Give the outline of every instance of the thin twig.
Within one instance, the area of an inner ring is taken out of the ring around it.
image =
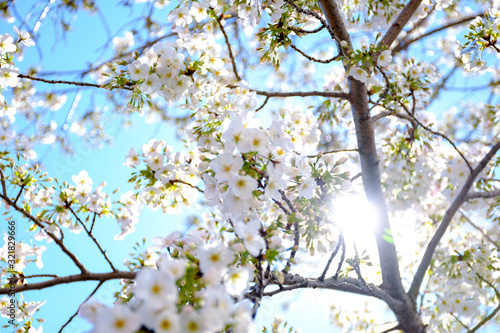
[[[339,92],[318,91],[300,92],[302,91],[293,92],[271,92],[252,89],[248,89],[248,91],[254,92],[258,95],[270,97],[277,97],[281,98],[290,97],[313,97],[311,96],[334,98],[344,99],[349,100],[349,93]],[[242,87],[235,85],[228,84],[227,87],[231,89],[242,88]]]
[[[408,48],[410,45],[424,38],[451,27],[465,23],[472,20],[477,17],[484,17],[484,13],[480,13],[472,15],[471,15],[456,21],[452,22],[451,22],[440,27],[434,29],[407,42],[403,41],[399,42],[393,50],[393,52],[398,52]]]
[[[473,328],[469,331],[466,333],[473,333],[475,332],[485,324],[496,316],[496,315],[500,310],[500,303],[489,315],[485,317]]]
[[[96,293],[99,288],[103,285],[104,281],[99,281],[98,285],[96,287],[89,295],[82,304],[86,302]],[[58,333],[61,333],[66,326],[72,321],[72,319],[78,315],[79,309],[68,319],[68,320],[61,328]]]
[[[322,24],[321,25],[321,26],[315,29],[311,30],[306,30],[296,27],[291,26],[287,27],[290,30],[296,33],[305,34],[312,34],[317,33],[324,29],[326,26]]]
[[[110,266],[114,272],[118,271],[117,270],[109,259],[106,254],[106,251],[103,250],[100,244],[95,238],[83,222],[69,204],[68,203],[67,207],[76,219],[81,225],[84,229],[89,237],[91,238],[98,248],[103,256]],[[95,217],[95,212],[94,214],[94,219]]]
[[[294,259],[299,247],[300,238],[299,227],[299,223],[297,219],[294,224],[294,244],[291,251],[289,259],[288,259],[285,267],[282,272],[288,273],[291,267],[292,261],[294,261]]]
[[[478,231],[499,251],[500,251],[500,245],[496,242],[495,242],[478,226],[474,223],[472,221],[462,210],[459,210],[459,211],[466,221],[474,228]]]
[[[16,204],[19,199],[23,191],[25,186],[27,185],[23,183],[21,186],[21,188],[19,192],[14,201]],[[25,181],[23,180],[22,180],[23,182]]]
[[[468,333],[472,333],[476,331],[490,320],[493,319],[500,309],[500,303],[490,314],[490,315],[484,317],[473,329],[468,331]],[[498,300],[500,300],[500,293],[498,289],[489,281],[487,280],[481,275],[473,270],[472,266],[468,263],[469,268],[473,271],[480,280],[484,282],[491,287],[494,291],[496,295]]]
[[[290,212],[284,207],[282,203],[277,200],[273,198],[273,202],[284,212],[287,216],[290,215]]]
[[[378,99],[374,104],[369,110],[368,113],[372,111],[375,107],[379,105],[382,100],[388,95],[390,88],[390,83],[389,79],[386,74],[382,69],[381,67],[375,64],[375,66],[381,73],[384,79],[386,86],[385,90],[383,92],[379,97]]]
[[[1,169],[0,170],[0,180],[2,187],[2,189],[4,196],[7,196],[7,192],[6,188],[5,177]]]
[[[221,21],[221,17],[217,16],[216,19],[223,34],[225,39],[225,42],[227,46],[232,65],[232,68],[234,73],[237,80],[237,81],[241,81],[241,78],[238,73],[236,63],[231,47],[228,37],[224,28]]]
[[[38,81],[51,84],[67,84],[69,85],[93,87],[105,89],[102,85],[84,82],[71,81],[59,80],[51,80],[35,77],[29,75],[19,74],[18,76],[19,78],[28,79],[34,81]],[[132,90],[132,88],[128,87],[124,87],[124,89]]]
[[[169,183],[173,185],[178,183],[186,185],[190,187],[199,191],[200,193],[204,193],[205,192],[198,187],[185,181],[184,181],[177,179],[173,179],[175,180],[170,180]]]
[[[89,273],[85,267],[77,258],[64,244],[62,240],[58,238],[52,233],[46,230],[45,229],[41,221],[39,220],[24,209],[20,207],[14,202],[6,195],[0,193],[0,197],[9,205],[33,222],[47,234],[61,249],[75,264],[80,270],[84,274]]]
[[[291,43],[289,46],[296,51],[309,60],[314,62],[326,64],[330,63],[339,59],[340,57],[340,55],[335,56],[329,59],[324,60],[313,57],[308,55],[304,52]]]
[[[94,214],[90,230],[88,231],[92,234],[93,229],[95,224],[97,214],[95,212]]]
[[[324,279],[331,264],[334,258],[337,254],[340,249],[342,241],[343,241],[343,236],[342,231],[339,236],[339,239],[335,249],[334,250],[331,255],[321,275],[318,279],[320,281],[324,281]]]
[[[324,152],[320,152],[319,154],[311,155],[307,155],[308,158],[317,158],[320,154],[322,155],[334,154],[338,153],[349,152],[358,152],[358,150],[356,149],[340,149],[338,150],[333,150]],[[297,152],[296,152],[295,153],[299,155],[301,154]]]
[[[450,311],[450,315],[452,315],[459,324],[467,330],[469,331],[470,330],[468,326],[459,319],[458,316],[457,316],[451,312]]]
[[[345,242],[343,238],[341,239],[341,243],[342,251],[341,256],[336,272],[334,276],[334,279],[337,280],[342,266],[345,258],[346,250]]]
[[[302,8],[297,5],[292,1],[294,0],[284,0],[285,2],[294,7],[297,11],[297,12],[305,14],[313,17],[320,21],[321,24],[326,27],[332,39],[333,39],[339,43],[340,43],[340,39],[336,36],[333,30],[328,24],[323,17],[317,13],[307,9]],[[342,48],[339,49],[342,50]]]
[[[266,97],[263,103],[260,107],[255,110],[255,112],[257,112],[261,110],[267,103],[270,98],[271,97],[267,96]]]
[[[58,275],[52,274],[36,274],[34,275],[24,276],[25,279],[32,278],[47,277],[58,278]]]
[[[429,132],[435,135],[439,136],[443,138],[450,143],[457,152],[459,154],[466,164],[470,172],[472,173],[473,169],[469,162],[458,148],[454,142],[444,134],[435,131],[426,126],[419,121],[401,101],[398,101],[407,113],[412,119],[414,121],[420,126]]]

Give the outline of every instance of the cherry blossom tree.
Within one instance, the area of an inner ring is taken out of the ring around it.
[[[84,12],[94,13],[107,25],[97,1],[62,1],[33,5],[25,19],[19,17],[16,1],[0,1],[3,17],[19,24],[0,36],[0,145],[0,199],[5,218],[1,262],[0,314],[9,322],[4,326],[16,332],[42,332],[43,324],[36,315],[44,300],[29,301],[22,297],[32,291],[91,281],[97,286],[75,313],[91,322],[95,332],[252,332],[263,329],[253,322],[264,300],[299,289],[327,289],[380,300],[383,306],[351,309],[331,298],[331,324],[345,332],[479,332],[499,324],[500,298],[500,179],[498,174],[500,142],[500,62],[500,1],[278,0],[122,1],[116,5],[131,8],[134,18],[108,39],[114,56],[102,62],[93,60],[86,69],[69,72],[44,72],[42,63],[20,72],[24,54],[39,47],[39,27],[50,19],[64,38],[71,38],[71,21]],[[170,145],[162,139],[130,143],[129,153],[116,165],[130,168],[131,191],[107,190],[106,183],[95,184],[86,169],[65,180],[43,171],[46,163],[37,156],[37,147],[54,144],[70,154],[75,135],[92,144],[107,144],[112,138],[105,132],[104,121],[112,116],[125,124],[136,114],[169,125],[177,134],[180,144]],[[123,262],[112,262],[105,250],[124,238],[133,238],[137,223],[154,226],[155,221],[142,220],[139,213],[148,207],[166,215],[183,212],[190,205],[200,205],[187,233],[178,231],[146,240],[151,245],[123,257]],[[108,265],[101,273],[88,268],[93,259],[79,254],[65,235],[71,233],[90,240]],[[44,252],[49,247],[58,247],[76,268],[69,276],[43,269]],[[114,305],[102,304],[91,297],[105,282],[114,280],[121,281]],[[83,90],[102,95],[101,103],[112,107],[84,110],[77,105]],[[116,236],[111,240],[95,232],[95,225],[116,221]],[[21,241],[15,238],[15,224],[21,220],[29,223],[29,236]],[[288,324],[279,316],[265,331],[281,332]],[[58,123],[51,115],[67,105],[71,114]],[[373,320],[377,312],[391,313],[391,323]],[[65,89],[46,92],[47,86]]]

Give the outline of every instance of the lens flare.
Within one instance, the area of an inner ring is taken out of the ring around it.
[[[348,195],[337,198],[333,202],[333,221],[341,228],[345,238],[354,241],[357,247],[367,247],[374,242],[374,232],[377,222],[376,211],[372,205],[367,202],[366,198],[360,195]]]

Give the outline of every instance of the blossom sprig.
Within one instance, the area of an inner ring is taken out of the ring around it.
[[[41,333],[43,330],[42,324],[45,320],[42,318],[36,318],[37,313],[46,302],[46,301],[39,302],[31,301],[27,301],[22,297],[15,301],[15,321],[13,326],[3,325],[2,328],[6,328],[8,327],[17,329],[12,332],[33,333]],[[2,317],[9,318],[10,310],[9,306],[11,303],[11,299],[7,296],[0,299],[0,316]]]
[[[302,329],[298,328],[294,329],[292,325],[291,327],[286,320],[285,322],[284,319],[283,315],[275,315],[273,322],[270,324],[270,328],[268,331],[268,327],[264,327],[262,332],[265,333],[279,333],[288,331],[288,333],[300,333]]]
[[[455,54],[461,61],[463,63],[466,70],[472,72],[483,73],[488,67],[487,62],[483,54],[485,50],[490,49],[500,53],[500,48],[497,43],[500,38],[500,15],[498,10],[492,9],[486,12],[485,13],[484,17],[478,16],[469,24],[469,31],[465,36],[466,42],[461,45],[459,43]]]
[[[362,43],[360,49],[351,49],[346,41],[341,41],[341,46],[346,49],[348,49],[347,56],[343,60],[346,67],[352,70],[348,71],[359,81],[365,82],[368,75],[368,72],[377,71],[377,67],[386,67],[392,60],[391,52],[383,45],[378,45],[377,41],[382,36],[379,33],[372,44]],[[362,74],[360,70],[365,71]]]
[[[280,66],[279,47],[283,46],[286,50],[292,43],[289,34],[293,32],[284,26],[283,22],[287,19],[282,17],[276,24],[270,24],[265,28],[261,28],[259,32],[256,35],[260,41],[261,45],[257,50],[263,53],[260,59],[261,63],[270,62],[277,70]]]
[[[19,38],[15,43],[13,37],[7,33],[0,35],[0,92],[7,87],[15,87],[18,83],[18,79],[19,69],[15,67],[14,55],[20,51],[17,45],[21,43],[28,47],[35,45],[28,32],[23,30],[21,32],[17,27],[13,27]]]

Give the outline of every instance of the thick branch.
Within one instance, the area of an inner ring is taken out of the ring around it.
[[[41,282],[22,285],[16,286],[13,293],[17,293],[32,290],[39,290],[51,287],[56,285],[65,284],[76,282],[91,281],[97,281],[104,282],[109,280],[122,279],[127,279],[131,280],[135,278],[137,272],[119,271],[114,272],[104,273],[90,273],[90,272],[74,275],[64,276]],[[7,295],[13,291],[9,288],[0,288],[0,295]]]
[[[411,18],[423,0],[410,0],[410,1],[395,20],[385,35],[382,39],[380,43],[381,45],[385,45],[390,48],[392,44],[401,32],[406,24]]]
[[[368,293],[359,285],[359,281],[356,279],[348,277],[337,279],[333,278],[333,277],[325,279],[322,281],[318,279],[311,279],[303,277],[297,274],[286,273],[284,276],[284,280],[283,285],[285,286],[282,291],[292,290],[302,288],[317,288],[328,289],[347,292],[368,296],[373,296]],[[377,291],[374,296],[378,298],[386,298],[388,295],[381,289],[373,285],[372,287]],[[271,296],[278,293],[278,290],[266,293],[263,295]]]
[[[381,183],[378,157],[376,147],[373,122],[370,116],[366,85],[350,76],[348,80],[349,88],[349,99],[355,124],[358,147],[361,165],[361,174],[367,199],[376,211],[375,219],[376,227],[374,233],[377,245],[383,282],[381,287],[392,299],[384,299],[394,313],[404,332],[424,333],[426,329],[411,299],[406,295],[402,285],[396,249],[392,237],[387,208]],[[331,27],[339,38],[351,45],[350,38],[343,22],[343,18],[335,0],[319,0],[322,9]],[[391,44],[418,7],[422,0],[411,0],[407,6],[393,24],[381,43]]]
[[[366,86],[361,82],[349,77],[349,87],[350,91],[349,98],[355,123],[359,154],[361,163],[362,177],[364,186],[368,201],[372,204],[377,211],[377,227],[375,233],[379,255],[383,281],[383,285],[389,292],[392,297],[403,297],[404,292],[401,281],[395,246],[393,242],[387,241],[387,237],[391,234],[387,210],[381,183],[378,157],[376,148],[373,123],[370,117],[368,103]],[[343,18],[336,2],[331,0],[319,0],[320,4],[331,27],[340,39],[350,44],[350,38],[343,22]]]
[[[471,192],[467,194],[466,199],[467,200],[479,198],[485,199],[494,198],[500,196],[500,190],[494,190],[496,191],[484,192]]]
[[[415,275],[408,293],[414,300],[418,294],[421,285],[434,254],[436,248],[454,216],[460,207],[467,199],[468,193],[476,178],[500,149],[500,141],[491,148],[491,149],[472,172],[463,186],[460,192],[447,211],[439,227],[427,246],[425,253]]]

